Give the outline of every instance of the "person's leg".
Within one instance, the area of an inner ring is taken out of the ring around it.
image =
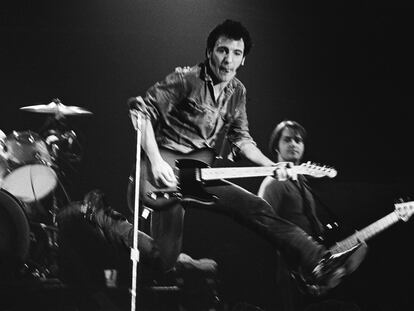
[[[221,213],[227,214],[258,233],[271,242],[280,251],[296,274],[299,283],[304,285],[306,289],[315,295],[319,295],[323,292],[337,285],[345,273],[343,266],[354,252],[353,250],[331,256],[323,246],[319,244],[297,226],[275,215],[270,205],[260,198],[240,187],[224,181],[211,183],[206,187],[210,193],[218,198],[216,203],[209,208]],[[91,200],[85,199],[86,210],[85,217],[96,223],[109,240],[121,242],[125,246],[131,246],[133,230],[133,226],[121,215],[115,212],[107,204],[100,204],[101,197],[92,193]],[[144,234],[139,234],[138,238],[147,239],[147,244],[138,242],[144,254],[148,255],[153,265],[162,263],[158,246],[152,238]],[[361,254],[359,262],[365,257]],[[98,197],[98,201],[93,200]]]
[[[219,182],[209,183],[205,188],[207,192],[214,195],[217,199],[216,204],[211,207],[214,211],[228,215],[244,225],[246,225],[272,243],[283,255],[293,267],[301,266],[303,268],[309,270],[316,266],[326,252],[325,248],[314,240],[301,229],[293,224],[277,216],[269,204],[257,196],[238,186],[226,181],[217,181]]]
[[[100,231],[102,236],[111,246],[116,248],[122,252],[127,252],[133,243],[133,225],[127,220],[125,216],[113,209],[106,201],[104,194],[98,190],[93,190],[86,194],[82,204],[82,212],[86,220],[98,230]],[[138,248],[140,255],[144,262],[149,264],[155,268],[158,269],[161,264],[160,259],[160,251],[158,246],[154,239],[147,234],[139,230],[138,233]]]
[[[266,201],[238,186],[226,181],[219,181],[206,184],[205,188],[208,192],[216,197],[216,204],[210,207],[218,212],[227,214],[253,230],[271,242],[285,259],[294,275],[299,287],[310,294],[318,296],[338,285],[345,274],[352,273],[365,257],[367,246],[362,243],[343,252],[332,255],[323,245],[319,244],[310,236],[297,226],[277,216],[270,205]],[[351,269],[355,261],[355,269]]]
[[[152,212],[151,221],[151,236],[139,230],[138,233],[138,249],[142,258],[145,263],[150,265],[153,269],[161,271],[172,271],[195,270],[208,273],[215,273],[217,268],[217,264],[214,260],[206,258],[194,259],[190,256],[181,252],[184,212],[183,208],[177,204],[164,211],[158,212]],[[86,196],[83,203],[85,207],[83,211],[86,218],[97,227],[108,242],[113,245],[120,245],[125,248],[129,248],[133,246],[133,225],[121,214],[112,209],[105,200],[102,192],[97,190],[89,192]]]
[[[96,295],[103,295],[106,290],[106,285],[104,271],[106,269],[118,269],[119,260],[121,256],[105,238],[101,230],[87,220],[82,211],[82,202],[72,202],[60,210],[57,216],[58,228],[58,249],[59,277],[70,289],[74,294],[74,302],[80,310],[98,310],[95,299]]]

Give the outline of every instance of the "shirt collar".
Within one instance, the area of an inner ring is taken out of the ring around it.
[[[211,82],[213,81],[210,74],[211,70],[209,67],[208,60],[207,58],[203,63],[200,64],[201,70],[200,74],[200,78],[206,82]]]

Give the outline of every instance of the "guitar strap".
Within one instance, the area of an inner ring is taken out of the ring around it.
[[[225,150],[226,145],[230,145],[229,144],[227,138],[227,133],[231,124],[237,113],[236,108],[236,101],[227,101],[227,103],[223,103],[228,105],[226,111],[226,115],[227,121],[221,131],[217,140],[216,146],[220,146],[218,154],[217,154],[216,158],[221,160],[222,159],[226,158],[228,160],[232,162],[236,162],[238,159],[231,148],[231,146],[229,146],[230,150],[230,151],[225,158],[224,156]],[[230,95],[231,91],[230,92],[227,88],[226,90],[227,94],[226,95],[227,100]]]
[[[223,155],[225,151],[226,143],[227,145],[226,134],[227,130],[224,130],[220,133],[220,137],[219,137],[217,146],[220,146],[219,151],[216,156],[216,159],[222,160],[223,159]]]
[[[320,197],[320,196],[315,193],[307,184],[306,186],[307,190],[311,193],[313,197],[318,204],[318,206],[324,207],[323,208],[325,212],[328,219],[329,217],[330,219],[326,221],[333,226],[331,227],[339,227],[339,224],[338,217],[326,204]]]
[[[310,203],[310,196],[313,194],[309,191],[309,186],[307,186],[305,177],[299,174],[297,181],[294,181],[294,183],[299,190],[301,195],[305,214],[309,220],[313,229],[313,236],[318,237],[322,236],[324,231],[322,223],[318,220],[314,206]]]

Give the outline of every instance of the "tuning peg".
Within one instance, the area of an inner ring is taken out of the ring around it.
[[[397,199],[396,202],[397,203],[403,203],[406,201],[401,197]]]

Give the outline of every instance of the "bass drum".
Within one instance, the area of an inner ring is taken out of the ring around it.
[[[30,226],[22,202],[8,192],[3,189],[0,189],[0,263],[0,280],[7,280],[14,277],[18,270],[28,257],[30,246]]]

